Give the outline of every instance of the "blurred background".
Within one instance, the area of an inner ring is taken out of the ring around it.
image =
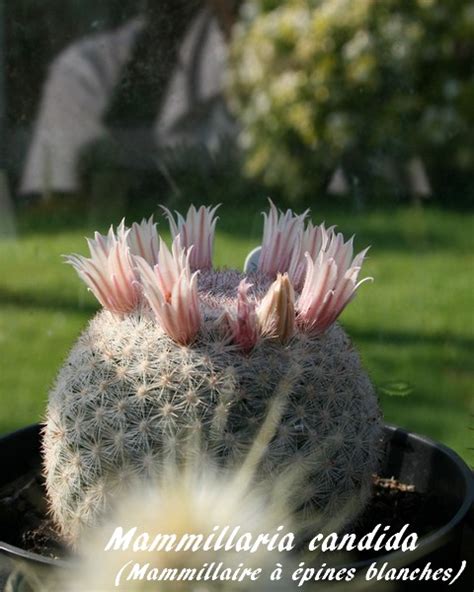
[[[69,349],[98,305],[60,255],[87,252],[84,237],[118,223],[125,216],[128,223],[153,213],[165,238],[169,234],[157,204],[185,211],[190,203],[221,204],[214,263],[240,269],[247,253],[260,243],[267,195],[282,208],[311,209],[314,223],[336,224],[347,237],[356,234],[356,250],[372,245],[364,274],[374,276],[340,318],[354,341],[377,388],[386,420],[441,440],[474,464],[473,329],[474,279],[474,2],[470,0],[134,0],[0,0],[0,434],[41,419],[50,386]]]

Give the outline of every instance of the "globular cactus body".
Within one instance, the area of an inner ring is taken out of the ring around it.
[[[347,335],[332,318],[334,311],[328,310],[320,281],[315,283],[315,302],[296,300],[287,276],[280,276],[272,285],[272,277],[262,269],[244,276],[236,271],[203,270],[196,280],[185,270],[186,264],[181,258],[173,282],[164,258],[144,273],[159,273],[160,292],[154,302],[150,274],[142,280],[143,297],[130,311],[103,310],[93,319],[72,350],[50,395],[44,437],[44,462],[48,494],[54,518],[64,537],[75,544],[84,528],[98,523],[122,490],[136,478],[156,478],[170,465],[186,464],[193,455],[205,455],[229,472],[245,463],[262,426],[269,425],[267,441],[259,453],[256,471],[270,487],[276,478],[296,470],[291,505],[301,515],[332,516],[353,498],[361,504],[369,497],[371,476],[377,465],[379,453],[380,414],[373,388]],[[317,269],[333,273],[335,264],[343,265],[341,256],[331,251],[327,267],[321,254]],[[146,263],[142,258],[131,271],[133,290]],[[181,302],[194,303],[196,296],[200,304],[194,315],[180,311]],[[344,306],[336,283],[331,287],[336,307]],[[184,292],[180,281],[187,282],[192,298]],[[302,295],[312,287],[308,284],[300,290]],[[164,325],[156,320],[167,314]],[[163,243],[159,252],[167,255]],[[72,263],[80,266],[78,257]]]

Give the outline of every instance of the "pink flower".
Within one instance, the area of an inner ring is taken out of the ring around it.
[[[186,345],[194,340],[201,326],[201,314],[198,295],[197,282],[197,272],[191,274],[189,262],[190,252],[186,253],[179,243],[179,236],[173,242],[171,253],[163,240],[160,244],[158,263],[152,268],[145,259],[137,256],[135,258],[141,277],[144,295],[151,307],[159,324],[168,335],[178,343]]]
[[[80,255],[71,255],[65,258],[76,270],[78,274],[88,286],[103,307],[114,313],[123,314],[131,311],[136,308],[140,298],[140,292],[131,254],[127,241],[129,231],[121,230],[118,239],[111,226],[106,237],[96,232],[93,239],[87,239],[91,257],[87,258]]]
[[[131,255],[137,255],[145,259],[150,265],[154,265],[158,262],[159,242],[159,238],[157,230],[157,224],[153,222],[153,215],[148,220],[144,219],[139,224],[135,222],[132,225],[127,234],[127,243],[130,248]],[[123,219],[118,229],[118,236],[120,237],[128,231],[126,230]]]
[[[312,222],[309,222],[297,245],[294,248],[290,264],[288,268],[288,274],[291,281],[296,290],[300,291],[304,283],[307,265],[305,255],[307,252],[312,259],[316,259],[318,255],[321,251],[326,249],[332,235],[334,227],[326,229],[324,223],[319,226],[313,226]]]
[[[186,250],[179,245],[179,236],[173,240],[171,253],[165,242],[160,238],[160,246],[159,250],[158,261],[154,268],[159,289],[167,300],[173,291],[174,286],[178,281],[183,271],[187,270],[189,274],[189,263],[190,251],[186,252]]]
[[[214,214],[219,206],[213,208],[202,206],[197,210],[192,204],[187,213],[186,220],[177,211],[177,224],[175,221],[171,212],[166,208],[162,206],[170,225],[170,229],[173,239],[179,236],[181,247],[189,249],[193,247],[189,262],[192,270],[212,268],[212,254],[216,222],[218,218],[214,218]]]
[[[294,291],[287,274],[282,275],[278,274],[277,278],[270,287],[257,309],[257,313],[261,334],[268,337],[278,339],[285,344],[293,335],[295,331],[295,320]]]
[[[287,272],[290,266],[295,249],[298,249],[303,237],[304,227],[304,220],[308,212],[306,211],[300,215],[294,215],[290,209],[284,215],[281,211],[279,215],[277,209],[270,199],[270,210],[268,214],[263,213],[264,219],[264,227],[262,245],[258,266],[258,271],[270,277],[275,277],[277,273]]]
[[[232,342],[240,346],[243,351],[248,352],[255,346],[259,336],[259,330],[256,312],[255,302],[249,299],[248,291],[252,284],[248,283],[245,278],[239,283],[238,290],[237,307],[235,315],[229,312],[225,312],[224,319],[229,327]]]
[[[360,285],[366,281],[374,279],[367,277],[357,283],[357,279],[368,248],[361,252],[352,261],[353,251],[353,237],[345,243],[342,234],[332,234],[328,245],[314,258],[307,252],[305,256],[307,263],[306,275],[302,291],[297,303],[297,321],[303,330],[313,334],[323,333],[339,316],[347,304],[351,301]]]

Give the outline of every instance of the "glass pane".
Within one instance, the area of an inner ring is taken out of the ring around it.
[[[59,372],[91,320],[105,308],[113,315],[136,315],[139,305],[178,350],[208,336],[201,327],[214,320],[210,356],[231,344],[242,359],[275,338],[290,358],[298,350],[308,367],[316,366],[329,387],[321,415],[342,408],[330,398],[351,383],[347,398],[356,400],[353,372],[330,369],[341,348],[308,361],[301,340],[320,343],[334,335],[352,352],[338,322],[359,354],[368,393],[372,384],[386,421],[444,442],[472,464],[473,399],[471,395],[473,327],[474,6],[471,0],[284,0],[0,0],[0,435],[43,420]],[[286,367],[280,358],[244,376],[237,425],[250,430],[258,422],[242,401]],[[298,450],[316,435],[304,422],[311,412],[292,398],[291,434],[298,433]],[[154,266],[178,233],[176,248],[195,249]],[[178,290],[188,298],[177,319],[165,317]],[[214,213],[218,218],[212,260],[217,276],[209,272]],[[195,270],[201,298],[196,306],[191,277]],[[147,281],[155,273],[154,296],[145,296]],[[191,205],[209,207],[182,220]],[[153,264],[143,272],[137,253]],[[205,380],[219,382],[207,366]],[[244,272],[244,261],[262,243]],[[163,244],[153,232],[155,221]]]

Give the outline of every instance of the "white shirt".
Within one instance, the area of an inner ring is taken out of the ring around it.
[[[115,30],[89,36],[67,48],[53,62],[45,85],[33,136],[28,153],[21,186],[21,193],[41,191],[48,189],[69,192],[78,188],[78,161],[81,150],[84,146],[104,136],[106,129],[102,120],[115,86],[119,81],[122,69],[131,55],[137,34],[145,27],[145,18],[136,18]],[[162,107],[153,128],[157,146],[171,146],[177,144],[203,144],[211,151],[217,149],[222,137],[233,133],[234,125],[222,98],[223,79],[226,63],[226,44],[216,19],[207,9],[202,9],[194,19],[179,49],[177,62],[165,93]]]

